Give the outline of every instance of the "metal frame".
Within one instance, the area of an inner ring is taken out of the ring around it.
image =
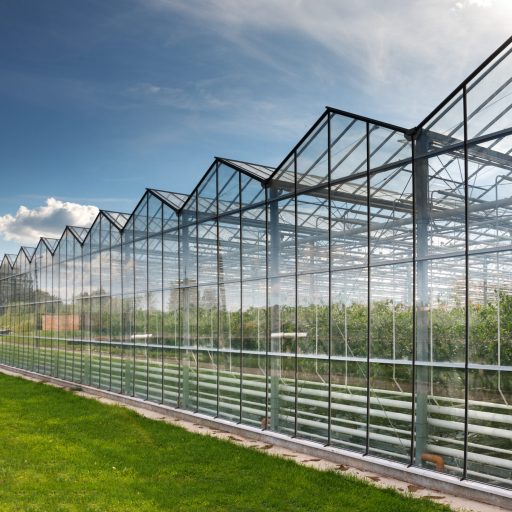
[[[32,371],[60,376],[60,366],[71,380],[178,407],[324,445],[449,474],[461,479],[512,489],[511,435],[512,343],[491,313],[512,304],[512,193],[498,194],[512,179],[512,37],[412,130],[328,107],[276,168],[217,156],[190,195],[148,188],[131,214],[101,210],[90,229],[68,226],[59,240],[41,238],[35,249],[22,247],[17,255],[4,255],[0,269],[0,362]],[[41,312],[48,310],[61,316],[79,310],[81,322],[71,337],[62,334],[64,321],[51,333],[38,328]],[[215,296],[211,347],[201,337],[201,292]],[[308,275],[327,290],[327,305],[310,290],[314,308],[302,305],[298,282]],[[483,339],[491,348],[475,352],[473,322],[483,322],[482,309],[491,320]],[[174,331],[179,338],[168,344],[165,317],[171,300],[175,301]],[[238,349],[220,342],[232,321],[240,336]],[[265,284],[265,295],[246,305],[243,288]],[[93,299],[99,297],[99,322],[109,335],[93,333]],[[150,293],[159,292],[156,333],[152,332]],[[150,203],[156,202],[161,229],[150,229]],[[491,328],[497,324],[502,337],[496,364]],[[222,357],[238,357],[239,368],[221,368]],[[120,301],[119,334],[113,328],[114,301]],[[176,282],[165,283],[168,261],[174,261]],[[321,331],[326,347],[320,352],[310,333]],[[114,283],[113,250],[118,251],[119,281]],[[260,315],[265,314],[264,351],[259,337]],[[311,265],[300,267],[306,244],[310,251]],[[470,388],[476,371],[481,373],[479,393]],[[92,276],[97,264],[99,285],[93,296]],[[172,255],[164,251],[167,240],[178,247]],[[232,250],[231,269],[220,254]],[[233,304],[223,287],[237,289]],[[399,324],[398,356],[394,342],[397,317]],[[289,291],[290,303],[280,304],[280,295]],[[392,316],[393,353],[388,352]],[[108,252],[108,267],[103,268],[101,253]],[[232,173],[225,183],[220,180],[225,168]],[[99,248],[90,243],[99,229]],[[67,254],[67,237],[72,241],[72,254]],[[500,269],[491,261],[499,253]],[[320,376],[317,362],[325,363]]]

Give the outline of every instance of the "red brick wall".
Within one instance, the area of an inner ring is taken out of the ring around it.
[[[71,315],[42,315],[42,331],[59,331],[80,330],[80,315]]]

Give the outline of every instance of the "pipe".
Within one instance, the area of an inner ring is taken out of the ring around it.
[[[426,452],[424,452],[421,456],[422,461],[434,463],[436,466],[437,471],[444,472],[445,470],[445,466],[444,459],[439,455],[434,454]]]

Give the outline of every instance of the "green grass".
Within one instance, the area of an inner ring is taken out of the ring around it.
[[[349,511],[410,512],[447,511],[447,508],[426,500],[415,500],[391,490],[377,489],[355,479],[332,472],[321,472],[223,441],[190,433],[178,427],[142,417],[124,408],[108,406],[53,387],[0,374],[0,511],[124,511],[203,511]]]

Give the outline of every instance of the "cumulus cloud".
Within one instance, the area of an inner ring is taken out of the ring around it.
[[[0,217],[0,233],[5,239],[23,244],[35,244],[42,237],[60,238],[66,225],[82,226],[86,227],[90,226],[97,215],[99,210],[96,206],[65,202],[51,197],[46,200],[46,204],[32,209],[21,205],[15,215],[7,214]]]

